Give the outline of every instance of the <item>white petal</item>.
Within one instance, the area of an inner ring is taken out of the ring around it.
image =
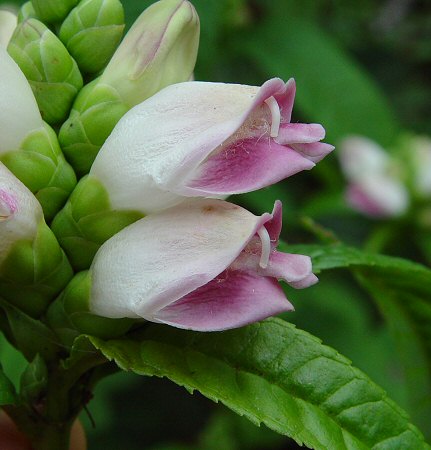
[[[23,139],[27,136],[29,132],[42,126],[43,122],[35,99],[31,88],[24,75],[5,49],[0,47],[0,137],[0,154],[12,150],[17,150]]]
[[[0,10],[0,46],[6,49],[10,39],[17,25],[17,15],[8,10]]]
[[[38,225],[43,218],[43,214],[42,209],[39,203],[32,193],[0,162],[0,263],[5,259],[9,250],[14,243],[22,239],[28,239],[32,240],[36,234]]]

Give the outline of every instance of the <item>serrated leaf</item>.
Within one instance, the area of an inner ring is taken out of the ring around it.
[[[145,375],[165,376],[190,391],[197,390],[212,400],[221,402],[239,414],[243,415],[256,424],[263,423],[272,429],[314,449],[410,449],[427,448],[419,431],[409,423],[405,413],[387,397],[386,393],[346,359],[311,335],[282,320],[272,318],[240,329],[214,333],[200,333],[181,330],[158,325],[151,325],[135,338],[104,341],[94,338],[88,338],[109,359],[113,359],[121,368]]]
[[[388,324],[391,332],[395,338],[401,360],[404,367],[405,377],[409,394],[410,412],[415,423],[420,426],[429,438],[431,434],[429,419],[431,415],[431,270],[419,264],[399,258],[362,252],[357,249],[338,244],[326,246],[289,246],[288,250],[312,256],[314,273],[324,270],[339,268],[348,268],[353,271],[361,285],[366,289],[375,300]]]

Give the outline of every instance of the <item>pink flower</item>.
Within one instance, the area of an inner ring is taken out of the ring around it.
[[[280,79],[271,79],[259,87],[220,83],[188,82],[171,85],[131,110],[121,119],[99,153],[90,171],[90,176],[97,178],[107,189],[113,209],[127,209],[138,210],[146,214],[178,204],[187,197],[205,197],[224,198],[231,194],[253,191],[277,182],[300,171],[310,169],[327,154],[333,150],[333,146],[319,142],[326,135],[322,125],[291,123],[291,117],[295,93],[295,83],[293,79],[285,83]]]
[[[105,243],[97,253],[90,270],[92,285],[89,302],[92,313],[111,318],[140,318],[181,328],[203,331],[213,331],[239,327],[294,308],[286,298],[277,280],[283,280],[295,288],[303,288],[314,284],[318,280],[312,272],[311,261],[307,256],[278,252],[276,248],[281,228],[281,203],[277,200],[272,214],[266,213],[259,217],[236,205],[219,200],[194,200],[146,217],[124,229]]]

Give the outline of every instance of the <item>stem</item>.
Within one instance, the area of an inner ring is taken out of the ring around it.
[[[94,368],[108,362],[99,352],[87,353],[81,358],[77,359],[75,364],[65,369],[59,360],[50,365],[45,393],[43,397],[31,400],[29,405],[27,399],[23,399],[21,404],[4,406],[5,411],[31,443],[33,450],[69,450],[71,428],[78,414],[87,402],[91,379]]]

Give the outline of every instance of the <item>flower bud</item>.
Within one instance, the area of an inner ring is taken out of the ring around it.
[[[27,1],[29,2],[24,3],[21,7],[18,14],[18,23],[22,22],[27,19],[30,18],[34,18],[38,19],[37,15],[34,9],[33,5],[31,1]]]
[[[346,139],[341,143],[339,155],[342,169],[349,182],[347,193],[347,201],[353,208],[371,217],[395,217],[403,215],[409,207],[409,194],[404,184],[400,166],[378,144],[364,137],[355,136]]]
[[[271,184],[305,169],[310,169],[332,149],[331,145],[319,142],[324,136],[324,128],[316,124],[299,124],[290,122],[295,90],[293,79],[286,84],[281,79],[272,79],[260,87],[214,83],[188,82],[169,86],[128,112],[119,122],[97,156],[87,178],[80,183],[80,196],[72,196],[66,208],[58,214],[53,224],[53,230],[71,261],[89,264],[98,245],[104,243],[99,238],[102,230],[106,239],[120,230],[109,221],[101,222],[99,205],[104,205],[104,217],[119,217],[130,219],[158,211],[184,201],[189,197],[213,197],[224,198],[231,194],[252,191]],[[106,200],[96,204],[89,193],[96,184]],[[78,240],[87,246],[85,251],[72,243]]]
[[[100,245],[116,233],[143,216],[141,212],[128,210],[118,211],[112,210],[106,190],[96,179],[89,177],[84,177],[74,189],[71,196],[66,205],[54,219],[51,228],[68,256],[71,263],[75,270],[88,269]]]
[[[37,15],[41,21],[48,23],[60,21],[66,17],[69,12],[80,0],[32,0],[32,3]]]
[[[0,47],[6,48],[13,33],[17,25],[17,16],[12,12],[8,10],[0,10]]]
[[[79,67],[82,72],[93,73],[101,71],[106,65],[120,42],[124,27],[124,15],[123,8],[119,0],[83,0],[72,10],[62,24],[59,33],[60,38],[76,61]],[[97,48],[97,52],[93,51]]]
[[[41,204],[47,219],[51,219],[54,215],[63,205],[76,183],[76,177],[71,167],[65,160],[60,149],[55,132],[48,125],[43,122],[31,89],[25,77],[19,68],[6,51],[0,48],[0,101],[0,131],[2,138],[0,142],[0,160],[34,193]]]
[[[17,27],[9,43],[8,51],[17,63],[28,80],[33,91],[43,118],[47,122],[51,124],[59,123],[66,118],[75,97],[82,86],[83,81],[77,65],[57,36],[52,32],[41,22],[34,18],[30,18],[20,23]]]
[[[281,202],[276,202],[273,213],[257,217],[241,207],[223,201],[206,199],[191,201],[144,218],[118,233],[100,248],[89,271],[91,277],[90,310],[96,314],[111,318],[140,318],[181,328],[203,331],[215,331],[238,327],[292,309],[277,281],[282,279],[295,288],[309,287],[318,280],[312,273],[311,260],[307,256],[281,253],[275,250],[281,229]]]
[[[84,333],[104,339],[119,337],[123,335],[128,331],[135,321],[128,319],[111,319],[98,316],[89,311],[89,303],[91,287],[91,276],[88,271],[77,273],[70,282],[59,298],[49,306],[47,315],[50,326],[58,335],[63,343],[70,346],[77,335]]]
[[[414,195],[422,199],[427,199],[431,200],[431,140],[429,137],[421,136],[414,136],[416,137],[411,137],[404,143],[406,154],[410,168],[411,168],[409,175],[410,183]]]
[[[41,206],[32,193],[0,162],[0,291],[3,298],[18,307],[26,313],[34,317],[40,316],[49,304],[65,286],[72,276],[71,268],[53,233],[45,223]]]
[[[99,79],[80,92],[76,100],[69,118],[62,126],[59,137],[61,145],[68,159],[79,175],[87,174],[98,151],[118,121],[127,110],[146,99],[167,85],[188,80],[192,74],[196,60],[199,34],[199,22],[196,12],[191,4],[184,0],[161,0],[144,11],[127,34]]]

